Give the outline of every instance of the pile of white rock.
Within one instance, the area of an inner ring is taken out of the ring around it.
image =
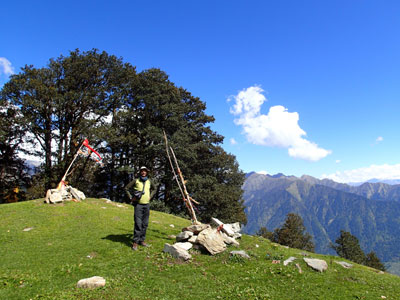
[[[187,261],[192,257],[189,251],[192,248],[206,251],[213,255],[226,251],[227,245],[239,246],[237,239],[241,237],[240,230],[240,223],[238,222],[231,224],[225,224],[215,218],[212,218],[212,226],[208,224],[202,224],[192,225],[182,229],[182,232],[176,236],[176,242],[172,245],[165,243],[163,251],[169,253],[174,257]]]
[[[82,200],[86,199],[86,197],[84,193],[77,189],[72,187],[73,186],[65,186],[61,189],[51,189],[47,190],[45,201],[47,203],[59,203],[65,201],[70,201],[74,199],[79,201]]]

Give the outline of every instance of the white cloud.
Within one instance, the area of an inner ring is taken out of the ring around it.
[[[337,160],[334,162],[338,163],[341,163],[341,160]]]
[[[237,143],[237,142],[234,138],[230,138],[230,144],[232,145],[236,145]]]
[[[4,57],[0,57],[0,74],[2,74],[2,73],[8,76],[14,74],[14,69],[10,61]]]
[[[323,174],[320,178],[328,178],[338,182],[362,182],[367,181],[371,179],[378,179],[382,180],[389,179],[400,179],[400,164],[391,165],[386,164],[382,165],[370,165],[372,166],[357,169],[341,171],[336,172],[332,174]]]
[[[382,142],[383,141],[383,137],[381,136],[380,136],[376,139],[376,143]]]
[[[318,145],[303,138],[307,133],[298,126],[299,116],[297,112],[290,113],[285,107],[279,105],[270,107],[268,114],[261,114],[261,106],[267,100],[263,94],[263,89],[259,86],[253,86],[239,92],[236,96],[229,97],[228,101],[234,100],[234,104],[229,111],[236,116],[235,124],[242,126],[244,134],[249,142],[257,145],[288,148],[288,152],[291,157],[314,161],[318,161],[332,152],[319,147]]]
[[[266,175],[268,174],[268,172],[264,170],[256,172],[257,174]]]

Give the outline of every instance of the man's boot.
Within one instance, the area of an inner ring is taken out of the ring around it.
[[[150,245],[143,241],[141,243],[140,241],[140,245],[144,247],[150,247]]]

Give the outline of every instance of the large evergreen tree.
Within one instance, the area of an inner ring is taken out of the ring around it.
[[[96,50],[81,53],[79,50],[75,50],[67,57],[62,56],[51,60],[47,67],[39,69],[26,65],[19,74],[12,76],[10,81],[3,88],[1,100],[8,102],[20,109],[20,113],[29,125],[29,133],[35,138],[33,142],[40,146],[40,150],[36,155],[40,158],[44,158],[44,172],[45,188],[55,187],[71,160],[84,136],[97,141],[96,129],[104,123],[106,118],[118,105],[124,86],[128,81],[124,72],[127,68],[123,65],[121,60],[104,52],[100,53]]]

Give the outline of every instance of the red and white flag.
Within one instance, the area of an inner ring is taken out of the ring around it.
[[[81,148],[79,153],[85,156],[89,157],[93,160],[102,165],[102,159],[99,153],[90,146],[89,143],[88,139],[85,139],[83,143],[84,148],[81,147]]]

